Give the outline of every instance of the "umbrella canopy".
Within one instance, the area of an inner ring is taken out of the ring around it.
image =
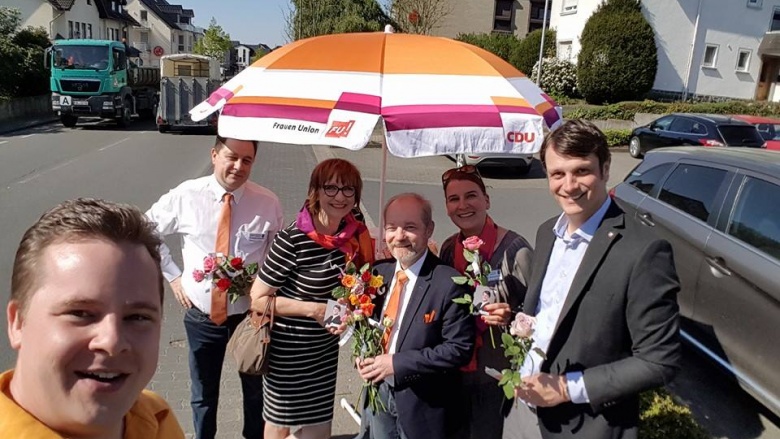
[[[376,32],[327,35],[298,41],[271,52],[237,75],[191,111],[192,120],[201,120],[221,108],[218,130],[221,136],[243,139],[309,145],[313,144],[337,146],[355,150],[366,146],[380,116],[384,123],[386,144],[391,153],[400,157],[410,157],[481,152],[534,153],[540,149],[544,127],[552,129],[562,120],[561,108],[521,72],[492,53],[465,43],[441,37]]]

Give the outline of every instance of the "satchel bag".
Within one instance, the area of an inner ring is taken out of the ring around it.
[[[250,310],[249,314],[237,326],[227,345],[227,350],[235,361],[239,372],[250,375],[265,375],[268,370],[268,351],[271,340],[270,335],[274,320],[275,302],[276,295],[272,295],[268,300],[265,309],[262,313]]]

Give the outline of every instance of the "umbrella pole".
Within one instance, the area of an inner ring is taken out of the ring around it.
[[[385,202],[385,186],[386,178],[387,158],[388,152],[386,140],[383,136],[382,143],[382,159],[380,179],[379,200],[379,227],[377,239],[377,248],[376,246],[377,260],[384,257],[385,242],[384,239],[384,218],[382,214]]]

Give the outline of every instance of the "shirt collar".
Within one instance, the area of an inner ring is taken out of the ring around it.
[[[414,283],[413,282],[419,275],[419,273],[424,262],[427,257],[428,249],[426,248],[421,258],[416,261],[413,265],[404,270],[408,277],[410,282]],[[403,269],[398,261],[396,263],[396,268],[394,274]]]
[[[221,201],[223,196],[227,191],[221,185],[218,181],[215,175],[212,174],[209,180],[208,187],[212,192],[214,196],[216,201]],[[232,192],[234,204],[239,202],[244,192],[246,184],[242,184],[239,188]]]
[[[566,235],[568,224],[568,219],[564,213],[560,215],[553,228],[553,232],[557,238],[567,240],[573,240],[582,239],[588,242],[591,241],[598,227],[601,223],[611,203],[611,197],[608,196],[599,209],[579,228],[568,237]]]

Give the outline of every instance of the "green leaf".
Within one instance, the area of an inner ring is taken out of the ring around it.
[[[502,386],[504,393],[505,397],[510,400],[514,398],[514,387],[511,382],[507,383]]]
[[[458,304],[462,304],[464,305],[473,303],[471,301],[461,297],[462,298],[458,298],[451,300],[455,303]]]
[[[337,299],[341,298],[345,298],[349,295],[349,291],[346,287],[342,286],[337,286],[332,292],[332,296]]]
[[[359,271],[361,274],[370,268],[370,263],[365,263],[360,269]]]
[[[502,333],[501,337],[502,345],[504,348],[514,345],[514,344],[515,339],[508,333]]]
[[[506,347],[506,352],[508,356],[513,356],[518,355],[522,352],[521,351],[520,347],[514,345],[507,348]]]
[[[475,258],[474,254],[471,252],[465,249],[464,248],[463,254],[466,261],[470,263],[474,262]]]
[[[486,275],[492,271],[492,268],[488,262],[484,262],[482,267],[482,271],[484,275]]]
[[[468,277],[464,276],[454,276],[456,277],[452,277],[453,282],[458,285],[463,285],[467,283],[469,279]]]
[[[472,287],[474,287],[476,284],[474,280],[473,279],[469,279],[468,281],[468,285]]]

